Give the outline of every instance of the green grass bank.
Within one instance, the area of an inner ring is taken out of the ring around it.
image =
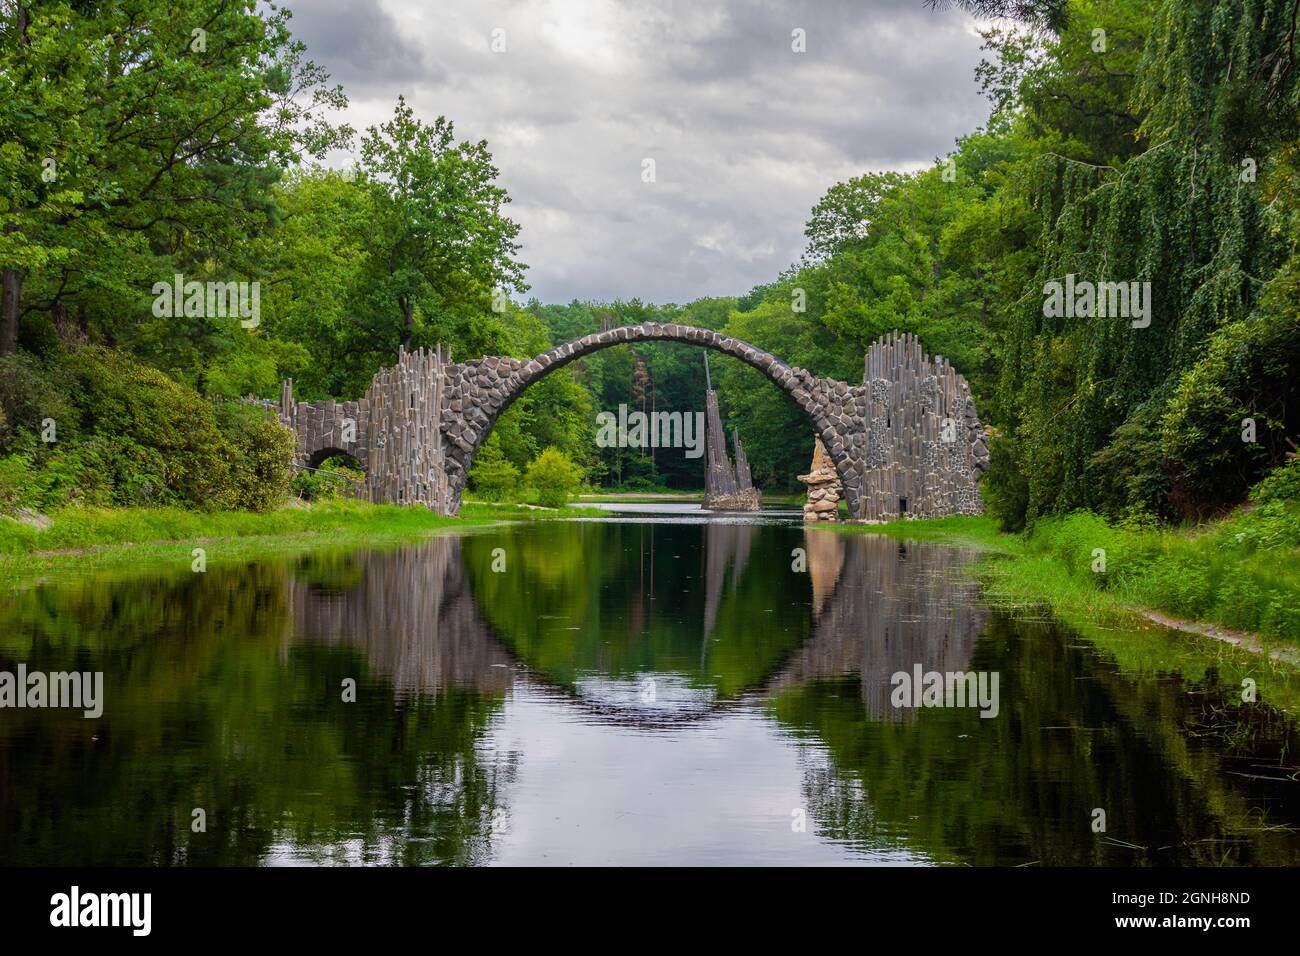
[[[443,517],[425,509],[334,499],[308,505],[294,505],[267,512],[201,512],[175,507],[141,508],[71,507],[54,512],[44,529],[10,518],[0,518],[0,587],[10,587],[51,575],[191,560],[192,548],[204,547],[206,561],[219,563],[330,547],[376,545],[407,541],[448,530],[468,530],[505,521],[533,521],[602,513],[594,509],[543,509],[522,505],[467,502],[458,517]]]
[[[1171,528],[1140,521],[1114,523],[1087,512],[1038,522],[1032,530],[1016,535],[999,533],[995,519],[986,516],[891,522],[883,525],[839,525],[840,532],[883,534],[898,538],[962,544],[986,553],[976,570],[993,602],[1005,606],[1044,606],[1064,617],[1089,620],[1137,612],[1157,612],[1175,619],[1257,635],[1263,645],[1300,648],[1300,504],[1276,499],[1224,519],[1192,527]]]

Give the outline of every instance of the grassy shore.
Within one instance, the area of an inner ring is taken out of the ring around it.
[[[1296,544],[1297,505],[1279,503],[1216,522],[1183,528],[1112,524],[1086,512],[1041,522],[1030,534],[1001,534],[991,517],[955,517],[925,521],[898,521],[880,525],[841,525],[837,529],[849,533],[878,533],[900,538],[946,542],[976,548],[986,555],[975,569],[993,603],[1011,607],[1048,607],[1060,617],[1098,621],[1136,614],[1223,639],[1243,639],[1264,649],[1300,650],[1300,548]]]
[[[704,497],[704,491],[659,491],[649,492],[617,491],[585,493],[578,496],[578,501],[595,501],[616,503],[667,502],[701,502]]]
[[[265,513],[231,512],[202,513],[175,508],[69,508],[51,515],[49,527],[42,528],[10,519],[0,519],[0,587],[11,587],[36,578],[162,562],[190,561],[193,548],[202,546],[209,564],[337,546],[400,543],[448,530],[468,530],[505,521],[526,521],[602,514],[594,509],[542,509],[524,505],[465,503],[458,517],[445,517],[423,509],[336,499],[309,506],[292,506]]]
[[[1196,680],[1212,671],[1233,684],[1252,678],[1273,703],[1290,713],[1300,712],[1300,626],[1300,612],[1290,613],[1300,602],[1300,548],[1296,542],[1296,504],[1276,504],[1201,527],[1176,530],[1111,526],[1089,514],[1040,523],[1034,534],[1002,535],[991,517],[962,517],[872,525],[818,525],[827,532],[877,534],[970,547],[984,556],[972,567],[993,604],[1029,616],[1052,614],[1114,657],[1126,670],[1157,674],[1174,671]],[[470,532],[506,521],[535,521],[607,514],[594,508],[542,509],[526,505],[466,502],[459,517],[447,518],[422,509],[340,500],[264,513],[199,513],[177,509],[70,509],[54,514],[48,529],[0,518],[0,591],[94,573],[190,566],[194,548],[202,546],[209,567],[335,549],[398,547],[444,531]],[[1219,641],[1189,640],[1166,625],[1198,630],[1192,621],[1250,633],[1256,645],[1234,646],[1231,633],[1209,634]],[[1106,550],[1106,571],[1092,571],[1096,548]],[[1179,620],[1151,623],[1153,610]]]
[[[1273,502],[1222,521],[1183,529],[1111,524],[1089,513],[1042,521],[1031,534],[1000,534],[992,517],[961,517],[871,525],[833,524],[838,531],[961,544],[984,552],[977,570],[992,601],[1005,606],[1050,607],[1056,614],[1089,621],[1117,615],[1158,612],[1180,623],[1199,622],[1208,628],[1257,636],[1262,643],[1300,649],[1300,503]],[[209,560],[241,560],[263,554],[414,539],[448,529],[467,530],[499,522],[604,514],[597,509],[541,509],[525,505],[466,502],[458,518],[442,517],[424,509],[338,500],[262,513],[231,512],[203,513],[173,508],[70,508],[52,515],[48,528],[0,518],[0,585],[66,569],[74,571],[186,558],[194,547],[203,546]]]
[[[1290,715],[1300,714],[1300,642],[1277,607],[1300,604],[1300,593],[1294,585],[1300,558],[1292,533],[1274,534],[1295,516],[1275,507],[1270,515],[1245,514],[1223,521],[1185,529],[1114,528],[1091,514],[1042,522],[1033,534],[1000,534],[992,517],[966,517],[829,527],[841,533],[877,533],[901,539],[958,545],[982,552],[972,569],[992,605],[1026,618],[1061,621],[1113,660],[1124,673],[1154,678],[1174,673],[1193,683],[1220,684],[1229,689],[1255,687],[1259,700]],[[1107,549],[1107,571],[1093,571],[1093,549]]]

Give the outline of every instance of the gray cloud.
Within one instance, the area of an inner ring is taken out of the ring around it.
[[[385,120],[401,93],[425,120],[446,114],[465,138],[489,140],[521,232],[531,292],[544,300],[631,298],[683,302],[705,295],[738,294],[771,279],[800,255],[808,212],[828,186],[871,169],[917,169],[950,150],[956,138],[981,124],[988,113],[971,75],[981,53],[973,21],[954,11],[933,13],[918,0],[818,0],[801,4],[740,0],[701,2],[586,0],[466,0],[430,5],[422,0],[296,0],[293,27],[314,58],[343,82],[353,101],[347,119],[359,128]],[[807,53],[791,52],[791,30],[806,30]],[[505,29],[506,52],[490,52],[492,30]],[[657,182],[640,181],[645,157],[656,162]]]
[[[290,21],[291,33],[307,45],[309,58],[328,69],[335,81],[343,83],[351,95],[385,96],[395,83],[446,82],[445,72],[437,65],[426,60],[421,44],[406,36],[401,25],[374,0],[307,0],[289,5],[294,14]]]

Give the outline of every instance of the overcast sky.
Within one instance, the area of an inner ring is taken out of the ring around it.
[[[548,302],[625,299],[682,303],[707,295],[741,294],[771,279],[800,256],[807,213],[829,185],[863,172],[882,169],[909,170],[930,164],[988,116],[972,76],[981,45],[974,21],[955,10],[931,11],[919,0],[809,0],[803,3],[732,0],[290,0],[293,32],[351,96],[347,120],[360,129],[388,118],[400,93],[426,122],[441,114],[455,122],[458,138],[487,139],[512,202],[506,211],[519,223],[530,294]],[[806,53],[792,52],[792,30],[806,31]],[[656,182],[642,182],[644,159],[654,159]],[[505,52],[492,52],[493,30],[504,30]]]

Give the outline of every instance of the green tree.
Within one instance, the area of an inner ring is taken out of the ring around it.
[[[426,125],[400,97],[391,121],[369,128],[362,140],[361,167],[373,197],[373,254],[367,258],[360,299],[372,308],[365,329],[394,352],[399,342],[408,347],[458,339],[474,354],[491,354],[509,340],[501,317],[500,296],[511,290],[524,292],[523,264],[516,260],[518,225],[503,213],[510,196],[495,182],[498,174],[485,141],[456,143],[453,124],[441,115]]]
[[[489,501],[504,501],[513,497],[517,489],[520,472],[506,457],[502,450],[499,436],[494,432],[477,452],[469,476],[471,487],[478,496]]]
[[[288,12],[254,3],[183,0],[70,4],[56,0],[16,0],[0,6],[0,167],[0,273],[0,355],[18,346],[20,318],[33,316],[113,341],[135,333],[131,320],[146,315],[152,285],[178,271],[215,278],[239,266],[226,255],[243,236],[274,221],[269,191],[283,167],[346,141],[349,129],[329,125],[324,114],[347,101],[288,34]],[[209,319],[179,318],[167,330],[170,359],[196,360],[213,330]]]
[[[564,453],[553,447],[548,447],[528,465],[525,480],[538,494],[538,503],[545,507],[559,508],[564,506],[581,485],[582,472]]]
[[[862,241],[869,234],[882,198],[906,179],[904,175],[892,172],[866,174],[832,186],[814,207],[805,229],[808,245],[805,255],[811,262],[828,258]]]

